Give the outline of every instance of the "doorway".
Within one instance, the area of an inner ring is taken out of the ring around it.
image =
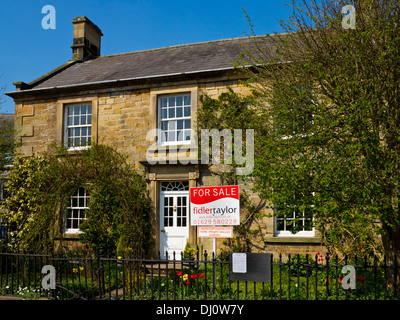
[[[161,182],[160,205],[160,249],[161,257],[164,258],[173,259],[175,254],[175,259],[180,260],[187,241],[189,237],[189,186],[188,181],[174,181],[170,182]]]

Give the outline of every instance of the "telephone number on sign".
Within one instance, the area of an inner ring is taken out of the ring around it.
[[[192,225],[235,225],[239,224],[237,219],[222,218],[218,218],[212,219],[206,218],[208,219],[197,219],[192,221]]]

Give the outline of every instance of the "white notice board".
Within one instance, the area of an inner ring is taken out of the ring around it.
[[[246,253],[232,253],[232,272],[235,273],[247,273],[247,257]]]

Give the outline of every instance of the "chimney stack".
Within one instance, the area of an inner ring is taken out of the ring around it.
[[[82,60],[92,55],[95,56],[100,56],[101,38],[103,35],[100,29],[94,24],[85,16],[75,17],[72,22],[74,26],[73,36],[72,55],[72,60]]]

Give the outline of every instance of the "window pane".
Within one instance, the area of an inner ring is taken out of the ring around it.
[[[88,115],[87,118],[87,124],[90,125],[91,125],[91,119],[92,121],[91,115]]]
[[[286,231],[290,231],[293,230],[294,224],[294,220],[291,220],[287,219],[286,222]]]
[[[176,141],[175,136],[175,132],[168,132],[168,136],[167,141]]]
[[[175,106],[175,97],[169,97],[168,100],[169,107],[174,106]]]
[[[78,202],[79,206],[80,207],[84,207],[85,206],[84,199],[83,197],[80,197]]]
[[[167,132],[163,132],[161,136],[161,141],[165,141],[163,142],[167,141]]]
[[[176,96],[176,106],[182,106],[183,102],[183,97],[182,96],[178,96],[177,98]]]
[[[86,115],[81,116],[81,120],[80,118],[81,122],[81,125],[86,125]]]
[[[72,138],[68,138],[67,146],[70,147],[74,146],[73,145],[73,139]]]
[[[185,135],[184,133],[185,139],[186,141],[190,141],[190,130],[185,130]]]
[[[184,96],[184,105],[190,105],[191,104],[190,101],[190,95],[188,96]]]
[[[177,107],[176,110],[176,117],[182,117],[183,115],[183,111],[182,109],[184,108],[180,107]]]
[[[279,231],[283,231],[284,229],[284,221],[282,219],[278,219],[277,222],[277,230]]]
[[[182,120],[178,120],[177,123],[177,127],[178,131],[179,129],[183,129],[183,125],[184,121]]]
[[[73,126],[74,125],[76,125],[74,126],[79,125],[79,116],[74,116]]]
[[[161,112],[161,119],[163,119],[167,118],[167,109],[165,108],[163,108]]]
[[[173,131],[177,130],[176,129],[176,125],[177,121],[169,121],[169,125],[168,130]]]
[[[73,124],[73,117],[72,116],[68,116],[68,126],[74,125]]]
[[[191,116],[191,108],[189,107],[185,107],[184,110],[184,116],[186,117]]]
[[[184,124],[185,122],[185,129],[190,129],[191,127],[191,120],[185,120]]]
[[[184,139],[184,132],[182,130],[178,130],[180,131],[177,131],[177,141],[183,141]]]
[[[72,227],[73,229],[77,229],[79,225],[78,224],[78,219],[73,219],[72,222]]]
[[[168,111],[168,117],[171,118],[175,118],[175,108],[169,108]]]

